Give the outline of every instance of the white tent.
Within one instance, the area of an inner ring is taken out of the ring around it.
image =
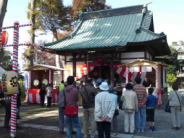
[[[2,78],[2,74],[6,73],[6,69],[5,71],[1,66],[0,68],[0,81]]]

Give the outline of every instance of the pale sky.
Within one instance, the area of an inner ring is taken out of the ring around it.
[[[124,7],[127,6],[145,4],[151,2],[153,3],[149,4],[148,9],[152,11],[153,13],[154,22],[155,32],[158,33],[164,32],[167,36],[168,43],[170,44],[174,41],[177,41],[184,40],[183,33],[184,35],[184,0],[106,0],[107,4],[112,6],[112,8]],[[8,3],[7,12],[5,16],[4,24],[4,28],[6,26],[12,26],[15,21],[19,21],[21,25],[22,24],[26,24],[30,22],[28,21],[27,16],[27,8],[28,2],[31,0],[9,0]],[[20,29],[20,43],[24,43],[30,40],[29,33],[28,35],[27,31],[29,27],[25,27]],[[8,44],[12,44],[12,42],[13,30],[8,30],[9,36]],[[64,0],[64,4],[67,5],[71,5],[72,1],[73,0]],[[39,37],[41,36],[37,37],[36,39],[41,39],[46,36]],[[22,47],[21,50],[23,49]]]
[[[151,2],[153,2],[147,8],[153,12],[155,31],[157,33],[163,32],[167,35],[168,41],[168,43],[171,44],[171,42],[176,41],[184,40],[183,34],[184,32],[184,16],[183,18],[184,10],[184,0],[106,0],[107,4],[112,6],[112,8],[115,8],[128,6],[132,5],[145,4]],[[21,25],[22,24],[26,24],[30,22],[27,19],[27,5],[30,0],[9,0],[8,5],[6,16],[4,22],[4,26],[12,26],[15,21],[19,21]],[[24,31],[28,29],[28,27],[23,28],[25,29],[22,28],[20,32],[21,34],[25,34],[21,37],[20,38],[20,42],[22,43],[29,40],[29,35]],[[64,4],[67,5],[71,5],[72,1],[73,0],[64,0]],[[9,32],[10,38],[12,33],[10,33]],[[9,40],[10,44],[11,40]]]

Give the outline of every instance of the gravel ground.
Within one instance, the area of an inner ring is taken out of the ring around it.
[[[54,131],[43,130],[41,129],[25,128],[19,128],[18,130],[17,128],[17,133],[16,138],[65,138],[65,136],[58,133]],[[0,128],[0,138],[9,138],[9,130],[8,130],[4,128]]]
[[[26,124],[32,124],[39,125],[52,126],[57,127],[58,125],[58,116],[57,107],[46,108],[42,108],[41,109],[39,105],[25,105],[21,107],[21,115],[22,119],[28,117],[26,116],[31,116],[39,113],[41,115],[36,118],[30,118],[27,120],[20,122],[19,125],[21,128],[17,129],[17,138],[52,138],[65,138],[65,136],[61,135],[56,131],[50,130],[38,129],[23,127],[22,128],[21,125]],[[152,132],[147,129],[144,133],[138,133],[134,135],[137,136],[143,136],[157,138],[183,138],[184,136],[184,119],[182,118],[181,117],[182,128],[178,131],[172,130],[171,127],[171,118],[170,114],[163,111],[163,109],[157,109],[155,113],[155,121],[156,131]],[[119,116],[118,117],[118,131],[119,133],[123,133],[123,111],[121,111]],[[4,128],[0,128],[0,138],[8,138],[9,136],[9,130],[8,130]],[[0,108],[0,122],[2,122],[4,113],[3,112],[3,108]],[[53,113],[48,116],[48,111],[54,111]],[[80,119],[82,123],[82,113],[80,113]],[[184,116],[184,112],[182,112],[180,117]]]

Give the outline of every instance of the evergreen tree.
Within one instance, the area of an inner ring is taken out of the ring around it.
[[[82,12],[93,11],[105,9],[109,9],[111,7],[106,5],[105,4],[105,0],[73,0],[72,9],[72,16],[75,20],[76,19],[78,18],[80,13]]]
[[[66,31],[71,29],[70,26],[71,19],[70,15],[71,8],[69,7],[64,7],[63,2],[62,0],[35,0],[31,2],[30,2],[28,6],[29,11],[28,12],[28,18],[33,20],[31,21],[33,22],[34,20],[33,28],[31,33],[33,33],[37,30],[41,30],[42,31],[47,32],[51,31],[52,32],[55,39],[56,40],[58,40],[59,39],[58,34],[58,32],[62,31]],[[59,68],[60,66],[59,61],[58,63],[57,61],[56,64]],[[60,56],[56,56],[57,60],[58,61],[59,57]],[[31,57],[28,58],[31,59]]]
[[[31,6],[31,2],[28,7],[29,11],[28,14],[28,18],[31,19],[34,14],[35,18],[35,21],[34,28],[37,29],[47,32],[47,31],[51,31],[52,32],[55,39],[58,40],[57,32],[60,30],[64,30],[64,31],[69,29],[70,25],[70,17],[68,13],[70,11],[70,7],[64,7],[63,2],[62,0],[36,0],[35,9],[32,9]]]

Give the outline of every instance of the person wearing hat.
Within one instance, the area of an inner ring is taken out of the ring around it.
[[[114,98],[114,96],[110,93],[109,92],[109,86],[107,82],[102,82],[99,87],[99,89],[102,91],[96,95],[95,98],[95,120],[97,124],[98,138],[110,138],[111,136],[111,122],[116,108],[116,104]]]

